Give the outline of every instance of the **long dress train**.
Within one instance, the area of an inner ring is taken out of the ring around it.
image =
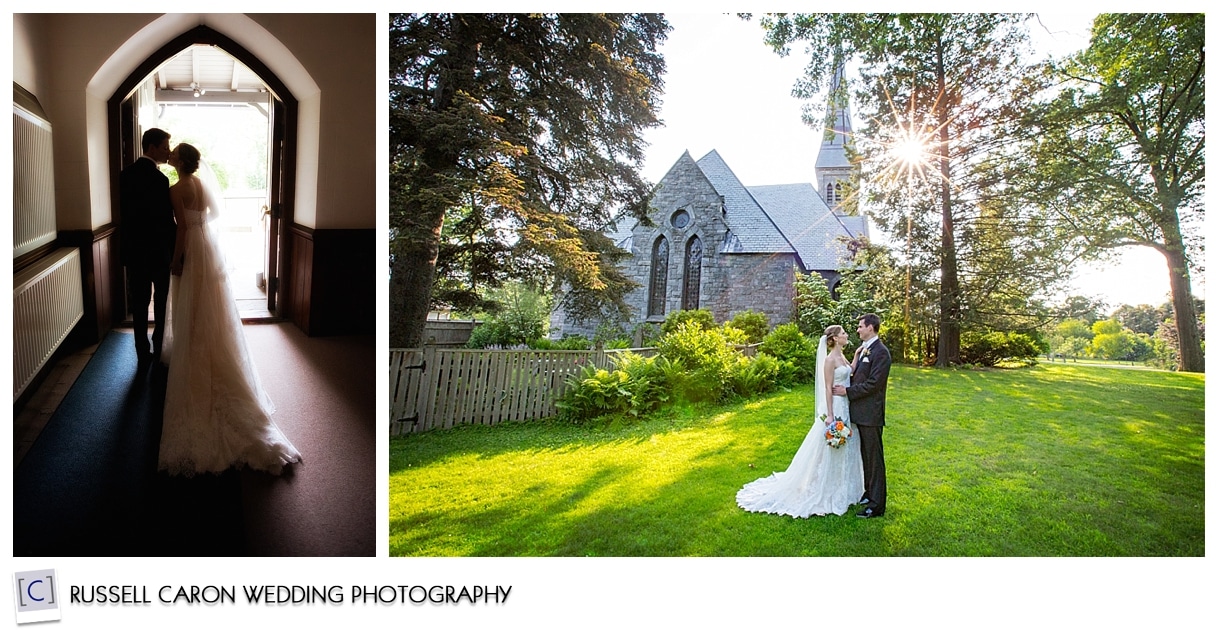
[[[169,365],[158,468],[174,475],[217,473],[237,465],[279,474],[285,464],[300,462],[302,457],[271,419],[275,407],[261,385],[247,348],[239,315],[227,283],[223,258],[202,210],[185,209],[186,243],[182,274],[172,278],[169,322],[166,349]]]
[[[829,447],[824,437],[826,426],[820,421],[818,412],[809,431],[787,470],[747,484],[736,494],[739,507],[752,512],[765,512],[803,518],[813,515],[844,514],[863,494],[863,471],[858,433],[854,431],[845,444],[837,448]],[[849,424],[849,404],[846,397],[834,396],[834,415]],[[849,385],[850,366],[839,366],[834,371],[834,385]],[[823,387],[818,379],[817,388]]]

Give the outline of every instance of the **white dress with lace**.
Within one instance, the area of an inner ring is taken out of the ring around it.
[[[203,212],[186,208],[186,243],[181,276],[172,277],[169,324],[165,350],[169,365],[158,468],[175,475],[221,472],[231,467],[247,467],[279,474],[285,464],[300,462],[301,456],[271,419],[275,407],[260,383],[256,369],[248,352],[238,312],[227,283],[223,258]]]
[[[845,444],[837,448],[829,447],[824,436],[826,427],[818,415],[787,470],[747,484],[737,494],[737,504],[747,511],[772,513],[802,518],[814,515],[843,514],[863,495],[863,472],[858,433],[854,431]],[[834,415],[849,424],[849,403],[845,396],[834,396]],[[850,366],[840,366],[834,369],[833,384],[849,386]]]

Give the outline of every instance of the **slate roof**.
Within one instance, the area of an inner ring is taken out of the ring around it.
[[[847,253],[839,237],[856,238],[867,235],[864,217],[836,215],[832,212],[816,190],[810,183],[748,187],[748,191],[780,230],[795,250],[805,271],[814,270],[838,270],[841,265],[841,257]]]
[[[838,237],[857,238],[868,234],[864,217],[839,216],[832,212],[814,186],[808,183],[746,187],[742,185],[717,151],[713,150],[696,163],[723,197],[727,206],[726,222],[733,235],[740,241],[740,247],[731,251],[755,253],[795,253],[805,271],[839,269],[845,250]]]
[[[808,183],[744,187],[716,150],[695,162],[719,194],[723,196],[727,207],[725,222],[731,232],[728,243],[722,244],[723,251],[729,253],[795,253],[804,271],[839,269],[845,250],[838,237],[858,238],[869,235],[864,217],[836,215],[829,208],[813,185]],[[605,234],[623,249],[630,250],[632,245],[632,231],[638,221],[623,215],[607,227]]]
[[[738,253],[792,253],[794,249],[791,244],[719,155],[717,151],[713,150],[696,163],[719,194],[723,196],[726,209],[725,222],[739,243]]]

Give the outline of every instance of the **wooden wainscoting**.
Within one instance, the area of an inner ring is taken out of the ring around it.
[[[287,232],[290,240],[288,246],[291,263],[287,270],[281,270],[280,274],[290,274],[285,278],[281,278],[280,284],[286,291],[286,295],[280,294],[281,308],[287,307],[287,313],[293,322],[308,335],[312,335],[310,330],[312,306],[312,296],[311,292],[314,255],[314,231],[309,228],[292,224]]]
[[[375,262],[375,229],[313,229],[293,224],[289,229],[291,266],[286,299],[290,319],[309,336],[371,334],[375,332],[376,281],[378,268]]]
[[[84,315],[77,330],[73,332],[73,345],[83,346],[98,343],[117,321],[115,311],[122,308],[122,268],[118,265],[115,247],[117,229],[112,223],[92,230],[59,231],[58,243],[64,246],[78,248],[80,252],[83,285]]]

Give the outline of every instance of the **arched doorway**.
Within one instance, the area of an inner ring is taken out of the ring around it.
[[[260,279],[265,308],[253,310],[253,318],[281,316],[283,307],[289,304],[291,261],[290,240],[283,238],[283,227],[291,225],[294,208],[297,102],[284,83],[259,59],[229,37],[207,26],[200,25],[171,40],[142,62],[116,89],[107,104],[112,208],[118,207],[118,177],[123,167],[136,159],[141,153],[140,140],[143,130],[156,125],[141,121],[141,112],[147,112],[160,101],[173,102],[178,86],[169,68],[187,52],[195,67],[190,69],[193,94],[187,96],[204,102],[251,103],[261,102],[267,122],[266,171],[259,222],[262,227],[263,264]],[[200,72],[198,59],[229,57],[252,73],[265,94],[251,97],[235,71],[228,77],[229,85],[216,85],[212,76],[203,81],[206,72]],[[127,312],[122,270],[118,269],[112,285],[116,289],[111,301],[115,306],[114,319],[122,321]],[[207,55],[211,50],[220,51],[223,55]]]

